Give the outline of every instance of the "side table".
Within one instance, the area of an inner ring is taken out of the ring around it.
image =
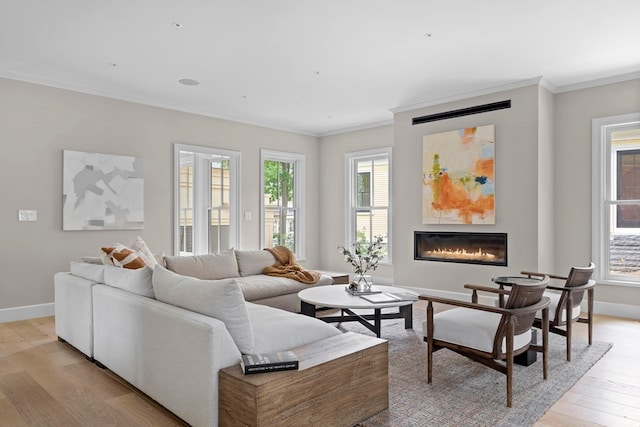
[[[256,427],[322,425],[340,427],[352,427],[388,407],[388,343],[384,340],[352,332],[348,332],[293,349],[299,360],[299,370],[282,371],[247,375],[243,374],[239,364],[219,371],[219,426],[252,426]]]

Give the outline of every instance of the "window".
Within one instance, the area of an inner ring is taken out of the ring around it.
[[[182,255],[217,253],[237,245],[239,231],[238,208],[238,176],[240,154],[231,151],[175,144],[175,174],[176,178],[175,191],[176,210],[175,214],[174,253]]]
[[[304,203],[303,196],[305,159],[303,155],[265,150],[261,150],[262,179],[261,216],[261,247],[287,246],[299,260],[304,259]]]
[[[383,253],[382,262],[387,263],[391,262],[390,232],[391,228],[390,182],[391,178],[391,149],[380,149],[346,154],[347,199],[346,244],[349,246],[356,242],[365,243],[372,242],[375,236],[383,236]]]
[[[617,200],[640,200],[640,149],[617,149],[616,176]],[[616,226],[619,228],[633,228],[640,229],[640,205],[618,205],[616,215]]]
[[[595,278],[600,282],[614,284],[640,284],[640,114],[593,119],[593,251],[597,269]]]

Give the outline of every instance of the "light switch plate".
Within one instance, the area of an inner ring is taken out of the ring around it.
[[[18,213],[18,220],[21,221],[37,221],[37,210],[19,210]]]

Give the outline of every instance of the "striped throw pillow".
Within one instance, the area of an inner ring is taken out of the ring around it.
[[[120,267],[131,269],[137,269],[145,266],[145,262],[139,253],[123,245],[119,244],[113,247],[103,247],[102,250],[108,263]]]

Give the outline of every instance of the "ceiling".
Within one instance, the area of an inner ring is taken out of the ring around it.
[[[173,109],[318,136],[390,122],[395,111],[481,93],[539,78],[551,89],[566,90],[595,81],[640,77],[640,0],[293,0],[54,0],[0,0],[0,76]],[[181,79],[198,80],[198,86],[179,84]]]

